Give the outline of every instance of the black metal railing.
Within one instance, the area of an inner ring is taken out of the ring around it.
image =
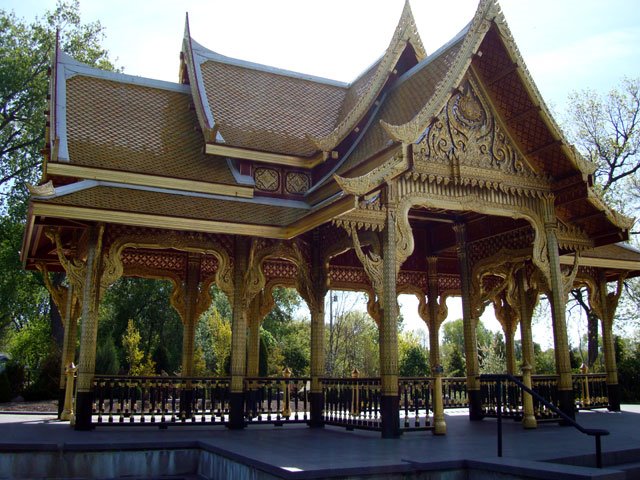
[[[186,377],[155,377],[111,376],[99,375],[94,378],[94,398],[92,424],[99,425],[129,424],[136,425],[149,424],[164,427],[170,424],[225,424],[228,420],[229,379],[224,377],[216,378]]]
[[[433,379],[424,377],[401,377],[399,380],[400,429],[405,431],[414,430],[419,430],[431,428],[431,423],[429,419],[430,411],[432,411],[431,400],[432,397]]]
[[[467,381],[465,377],[442,377],[443,401],[444,409],[461,408],[468,408],[469,404],[467,392]]]
[[[270,377],[268,378],[246,378],[244,382],[245,396],[245,419],[248,424],[273,424],[277,426],[281,426],[287,423],[306,423],[309,419],[309,403],[310,377]]]
[[[362,429],[379,430],[381,426],[380,399],[381,395],[381,378],[322,378],[324,401],[323,419],[325,424],[343,426],[349,429]]]
[[[573,419],[568,416],[555,405],[549,402],[535,391],[527,387],[518,379],[510,375],[505,374],[501,375],[480,375],[481,382],[495,382],[495,396],[497,427],[497,445],[498,457],[502,457],[502,412],[503,408],[502,401],[502,387],[505,383],[509,382],[516,385],[521,391],[529,394],[536,400],[544,405],[544,407],[552,411],[568,425],[572,426],[584,434],[595,437],[595,446],[596,466],[602,469],[602,458],[601,437],[609,434],[609,430],[599,429],[592,429],[586,428],[580,425]]]
[[[608,392],[606,380],[606,374],[574,374],[572,378],[573,380],[573,389],[577,408],[582,409],[607,408],[609,403],[608,398]]]

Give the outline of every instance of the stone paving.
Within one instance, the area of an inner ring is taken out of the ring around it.
[[[89,432],[76,432],[65,422],[59,422],[53,416],[31,415],[0,415],[0,451],[67,450],[103,450],[185,448],[204,445],[220,452],[227,452],[233,457],[291,472],[308,471],[324,472],[327,476],[333,471],[343,470],[397,467],[410,464],[433,465],[462,460],[501,462],[547,461],[561,458],[593,455],[595,448],[594,438],[582,434],[572,427],[561,427],[554,423],[541,424],[536,430],[523,430],[520,424],[506,419],[503,424],[503,459],[497,459],[496,420],[486,419],[480,422],[469,422],[465,411],[447,413],[447,436],[435,436],[430,432],[410,432],[397,439],[381,439],[378,432],[358,431],[349,432],[340,428],[311,429],[301,425],[284,427],[252,426],[240,431],[232,431],[222,427],[204,427],[179,426],[163,430],[153,427],[101,427]],[[640,449],[640,406],[625,405],[619,414],[602,410],[578,413],[577,420],[586,428],[606,428],[612,433],[602,439],[605,463],[612,463],[617,451]]]

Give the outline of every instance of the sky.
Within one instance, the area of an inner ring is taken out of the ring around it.
[[[353,80],[385,52],[402,10],[405,0],[155,0],[80,0],[80,14],[84,22],[99,20],[105,28],[104,45],[117,65],[129,74],[177,82],[179,59],[187,12],[192,37],[202,45],[223,55],[276,67],[347,82]],[[570,93],[590,89],[604,95],[619,84],[623,78],[640,76],[640,0],[500,0],[500,5],[530,73],[547,104],[562,122],[567,106],[567,98]],[[411,4],[419,33],[429,55],[454,36],[472,19],[478,4],[477,0],[412,0]],[[14,11],[18,17],[30,20],[55,6],[54,0],[0,0],[0,8]],[[401,299],[408,329],[424,328],[424,323],[416,316],[417,300],[406,296]],[[552,346],[548,324],[534,328],[534,339],[546,347]],[[493,331],[499,328],[489,309],[483,320]],[[459,302],[450,301],[451,318],[460,318]],[[569,330],[575,334],[585,331],[578,320]]]

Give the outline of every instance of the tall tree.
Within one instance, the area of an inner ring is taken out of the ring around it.
[[[640,78],[633,79],[625,78],[620,85],[604,97],[591,90],[576,91],[569,96],[569,108],[566,129],[570,138],[580,152],[596,166],[595,177],[596,187],[608,203],[613,205],[620,211],[630,216],[635,216],[640,198]],[[588,365],[592,368],[597,358],[598,332],[598,319],[585,300],[584,289],[576,289],[571,292],[571,299],[578,303],[586,313],[588,326]],[[627,282],[627,290],[635,295],[636,304],[640,303],[640,296],[637,284]]]
[[[8,328],[14,332],[23,329],[32,321],[39,322],[54,309],[38,274],[22,270],[19,258],[27,207],[27,183],[37,183],[40,173],[41,151],[44,147],[46,98],[48,87],[48,71],[56,41],[56,30],[59,34],[61,49],[82,62],[108,69],[114,69],[107,52],[101,45],[105,33],[99,22],[83,23],[80,18],[78,0],[58,2],[53,10],[30,22],[16,17],[14,13],[0,8],[0,303],[0,344],[4,343]],[[41,349],[48,349],[49,345],[42,345]],[[51,314],[50,319],[58,318]]]

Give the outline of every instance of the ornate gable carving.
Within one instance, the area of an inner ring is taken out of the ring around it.
[[[548,190],[549,182],[547,178],[535,173],[512,142],[495,116],[488,102],[474,79],[469,74],[458,90],[452,94],[444,107],[429,125],[413,151],[414,168],[417,172],[433,174],[463,184],[476,182],[493,188],[510,189],[517,186],[538,190]]]

